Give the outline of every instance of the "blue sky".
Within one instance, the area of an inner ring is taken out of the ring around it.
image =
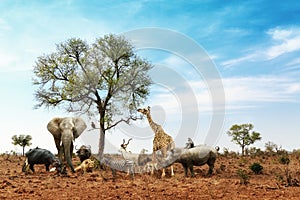
[[[109,33],[118,34],[141,28],[153,27],[175,31],[198,43],[209,56],[218,71],[223,83],[226,100],[226,113],[221,133],[214,144],[234,150],[239,150],[238,146],[232,143],[226,133],[232,124],[253,123],[256,131],[261,132],[262,140],[254,145],[263,149],[266,142],[271,141],[288,150],[298,149],[300,138],[299,131],[300,107],[300,5],[295,1],[233,1],[229,3],[224,1],[162,1],[87,1],[20,1],[1,0],[0,15],[0,81],[1,101],[0,152],[14,150],[21,151],[10,143],[12,135],[29,134],[33,136],[33,146],[40,146],[55,151],[53,139],[46,129],[46,124],[53,116],[72,115],[58,110],[32,109],[35,103],[32,82],[32,70],[38,56],[55,51],[55,45],[72,37],[78,37],[91,43],[97,38]],[[210,92],[205,84],[205,78],[196,76],[191,65],[177,55],[159,51],[140,51],[139,53],[155,64],[161,64],[180,74],[192,90],[197,102],[198,110],[197,132],[194,138],[197,144],[203,142],[211,122],[212,114]],[[155,83],[150,97],[145,105],[153,106],[153,117],[164,126],[165,130],[175,138],[180,128],[178,124],[182,123],[182,107],[174,91],[170,88]],[[97,132],[91,131],[83,134],[77,143],[92,143],[98,136]],[[132,143],[132,149],[139,149],[144,143],[150,150],[152,145],[151,130],[146,129],[149,133],[146,141],[136,141],[136,146]],[[107,137],[112,146],[119,144],[121,136],[114,129]],[[147,127],[147,121],[134,123],[134,126]],[[131,128],[122,126],[123,131],[130,132]],[[179,146],[186,141],[176,141]],[[97,143],[92,147],[96,151]],[[121,137],[129,138],[126,134]]]

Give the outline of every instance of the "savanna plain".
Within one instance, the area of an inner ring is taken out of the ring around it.
[[[22,166],[26,157],[15,155],[2,154],[0,157],[0,199],[112,199],[221,199],[299,199],[300,195],[300,154],[296,152],[284,156],[288,158],[289,162],[283,163],[284,159],[283,155],[275,154],[264,154],[253,156],[242,156],[235,154],[220,154],[215,164],[215,168],[212,176],[207,176],[208,166],[194,166],[195,177],[184,177],[183,169],[180,164],[174,164],[175,176],[171,177],[168,170],[165,178],[160,178],[161,170],[155,171],[154,176],[147,173],[141,173],[135,174],[133,181],[130,176],[123,172],[118,172],[114,180],[110,169],[97,166],[92,172],[83,173],[79,172],[72,174],[68,168],[68,175],[59,175],[54,172],[46,172],[44,165],[35,165],[35,173],[25,174],[22,170]],[[249,167],[257,162],[263,169],[257,174]],[[78,158],[74,156],[73,161],[76,167],[80,162]]]

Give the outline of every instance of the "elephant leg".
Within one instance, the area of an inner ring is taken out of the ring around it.
[[[72,160],[74,146],[73,143],[74,142],[71,142],[70,149],[70,157]]]
[[[59,150],[58,156],[61,162],[63,162],[65,159],[64,151],[64,147],[62,144]]]
[[[73,147],[73,142],[71,142],[70,147],[70,159],[67,160],[69,161],[67,161],[73,173],[75,172],[72,162]]]
[[[63,162],[62,156],[63,152],[62,147],[60,144],[61,140],[59,139],[54,138],[56,147],[58,151],[58,157],[61,162]]]

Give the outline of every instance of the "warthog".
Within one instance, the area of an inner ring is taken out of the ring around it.
[[[37,148],[31,149],[25,153],[26,159],[22,168],[23,173],[24,172],[28,172],[28,168],[30,168],[34,173],[34,165],[37,164],[45,164],[46,168],[46,171],[49,171],[49,166],[51,165],[56,168],[57,171],[60,172],[62,171],[62,165],[58,158],[57,158],[48,150],[36,147]]]

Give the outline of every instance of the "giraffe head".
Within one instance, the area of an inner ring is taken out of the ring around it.
[[[150,106],[146,107],[148,108],[139,108],[137,111],[145,115],[150,114]]]

